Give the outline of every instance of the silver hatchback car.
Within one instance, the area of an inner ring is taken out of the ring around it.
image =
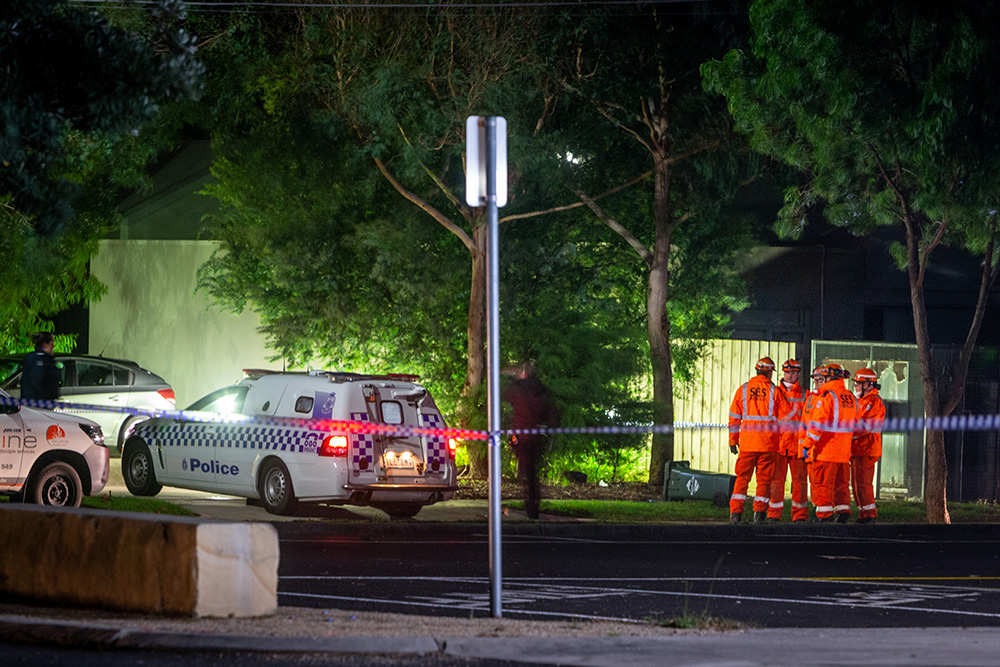
[[[175,391],[162,377],[143,368],[133,361],[78,354],[58,354],[54,355],[60,376],[60,401],[112,408],[126,408],[144,410],[175,410]],[[92,420],[100,425],[107,441],[107,445],[113,453],[120,454],[121,447],[136,425],[148,417],[113,411],[89,410],[69,410],[65,413]],[[0,357],[0,375],[4,378],[0,387],[14,397],[20,397],[21,366],[24,356],[13,356]]]

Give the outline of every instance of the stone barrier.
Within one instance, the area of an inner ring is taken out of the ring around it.
[[[278,535],[270,523],[228,522],[206,519],[73,508],[55,508],[11,503],[0,508],[0,595],[71,606],[82,606],[123,611],[198,617],[252,617],[270,615],[277,610]]]

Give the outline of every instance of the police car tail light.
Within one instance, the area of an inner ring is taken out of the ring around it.
[[[330,457],[346,457],[348,452],[348,438],[344,435],[332,435],[325,438],[319,451],[319,456]]]
[[[448,450],[450,460],[455,460],[457,447],[457,442],[455,438],[448,438]]]
[[[175,393],[171,387],[167,389],[162,389],[157,391],[158,394],[166,400],[173,404],[176,404]]]

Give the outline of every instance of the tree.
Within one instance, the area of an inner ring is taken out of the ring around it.
[[[726,325],[725,307],[738,308],[739,281],[729,262],[737,248],[747,247],[751,226],[727,207],[749,174],[739,158],[740,148],[723,105],[702,90],[698,71],[701,63],[733,46],[735,24],[713,15],[670,14],[657,5],[621,16],[610,10],[576,26],[572,57],[561,58],[563,87],[579,101],[573,108],[579,117],[573,132],[564,131],[561,152],[574,194],[638,256],[645,273],[645,314],[653,394],[653,422],[673,425],[674,370],[679,367],[682,377],[689,376],[699,348],[688,346],[680,359],[675,359],[672,340],[686,337],[690,341],[720,335]],[[666,463],[673,459],[673,433],[653,435],[649,484],[662,486]],[[610,184],[629,185],[642,178],[635,165],[647,170],[642,186],[624,189],[609,205],[595,197]],[[684,322],[684,329],[671,329]]]
[[[49,326],[42,320],[76,302],[98,298],[103,288],[90,276],[86,265],[99,240],[114,223],[117,189],[138,183],[149,152],[133,135],[157,113],[157,102],[196,94],[201,69],[194,57],[193,39],[175,25],[183,18],[183,6],[174,0],[162,0],[148,22],[138,21],[147,36],[115,26],[99,14],[84,11],[61,0],[11,0],[0,7],[0,161],[0,251],[5,259],[1,273],[6,297],[0,310],[0,347],[19,348],[30,331]]]
[[[802,171],[800,184],[788,189],[778,225],[786,234],[796,235],[805,223],[807,209],[821,205],[827,221],[863,235],[880,225],[900,227],[905,243],[894,246],[892,255],[908,276],[927,418],[949,415],[960,402],[971,353],[982,322],[988,291],[998,272],[996,211],[1000,128],[996,116],[998,51],[993,29],[1000,11],[993,3],[874,3],[866,2],[812,3],[805,0],[761,0],[752,5],[753,53],[732,51],[722,60],[704,65],[705,86],[726,96],[738,129],[749,137],[752,147]],[[923,289],[924,274],[936,248],[943,244],[964,248],[982,257],[981,287],[952,385],[942,388],[936,383]],[[929,522],[947,522],[945,441],[941,431],[926,432],[927,474],[925,497]]]
[[[401,365],[422,372],[465,426],[485,427],[485,222],[482,211],[464,205],[464,118],[487,110],[508,117],[513,168],[510,203],[502,225],[505,231],[504,273],[518,289],[504,291],[505,356],[511,361],[535,356],[543,376],[568,374],[557,390],[566,406],[619,402],[636,366],[597,330],[623,312],[616,300],[590,290],[593,281],[616,282],[598,274],[610,264],[590,264],[576,251],[590,241],[573,232],[573,217],[552,216],[537,224],[538,213],[551,208],[550,195],[538,186],[532,167],[543,149],[530,139],[546,109],[544,90],[534,79],[545,74],[530,59],[540,37],[531,12],[491,9],[451,12],[444,5],[404,12],[372,10],[277,12],[260,21],[249,16],[215,28],[206,52],[210,68],[209,102],[217,109],[212,148],[219,157],[212,170],[219,182],[208,189],[222,204],[210,227],[224,247],[202,271],[202,284],[231,309],[252,307],[260,313],[271,342],[294,364],[315,357],[360,369]],[[634,330],[633,317],[620,316],[608,331]],[[598,410],[566,410],[571,420],[590,419]],[[561,338],[553,325],[564,324]],[[582,344],[570,350],[568,340]]]

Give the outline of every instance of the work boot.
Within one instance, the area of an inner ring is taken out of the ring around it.
[[[834,515],[827,517],[815,517],[814,521],[820,523],[831,523],[835,521]]]
[[[737,524],[741,523],[742,519],[742,513],[730,513],[730,523]]]
[[[754,513],[754,523],[764,523],[766,520],[766,511],[758,511]]]
[[[851,515],[847,513],[839,513],[836,518],[837,523],[848,523]]]
[[[808,521],[809,520],[805,519],[799,518],[801,519],[795,519],[794,518],[793,523],[807,523]]]
[[[860,524],[869,524],[877,522],[875,517],[863,517],[858,519],[857,523]]]
[[[768,517],[765,522],[772,524],[776,524],[780,523],[780,519],[778,518]]]

